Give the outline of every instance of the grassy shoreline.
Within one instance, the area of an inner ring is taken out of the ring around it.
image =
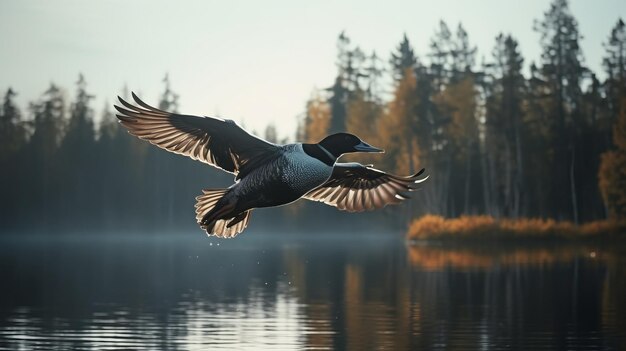
[[[571,222],[548,219],[530,219],[526,218],[514,219],[496,219],[490,216],[462,216],[458,218],[447,219],[436,215],[426,215],[420,218],[413,220],[407,232],[407,239],[414,241],[421,240],[434,240],[451,241],[466,240],[470,241],[493,240],[513,241],[518,240],[530,241],[541,240],[566,240],[579,241],[613,239],[626,239],[626,221],[596,221],[578,225]]]

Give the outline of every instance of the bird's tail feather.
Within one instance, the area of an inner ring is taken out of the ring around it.
[[[230,238],[234,237],[246,228],[250,218],[250,210],[237,214],[230,218],[219,218],[233,210],[235,204],[230,204],[220,205],[220,208],[216,208],[217,202],[227,193],[228,189],[204,189],[203,194],[196,197],[196,219],[201,228],[210,236],[214,235],[218,237],[226,238]]]

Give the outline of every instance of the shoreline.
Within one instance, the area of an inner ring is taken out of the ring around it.
[[[626,240],[626,221],[606,220],[590,222],[579,225],[566,221],[557,221],[550,219],[525,218],[513,219],[498,219],[488,216],[464,216],[448,219],[434,215],[426,215],[412,221],[406,234],[407,240],[412,244],[419,242],[429,242],[458,241],[480,243],[481,240],[512,242],[560,242],[565,241],[586,242]]]

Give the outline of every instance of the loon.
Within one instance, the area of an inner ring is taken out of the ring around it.
[[[146,104],[133,92],[134,105],[117,96],[121,106],[115,105],[119,122],[133,135],[168,151],[187,156],[235,175],[235,184],[226,189],[204,189],[196,199],[196,219],[201,228],[210,236],[231,238],[242,232],[249,223],[251,211],[256,208],[271,207],[288,204],[301,198],[321,202],[345,211],[356,212],[378,209],[390,204],[397,204],[409,198],[406,193],[417,189],[427,177],[419,178],[424,169],[411,176],[396,176],[359,163],[337,163],[338,159],[345,153],[360,152],[384,152],[384,150],[371,146],[353,134],[345,133],[331,134],[316,144],[300,143],[281,145],[271,143],[250,134],[231,120],[166,112]]]

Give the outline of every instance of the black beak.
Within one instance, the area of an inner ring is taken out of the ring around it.
[[[374,147],[364,142],[361,142],[361,143],[353,147],[359,152],[379,153],[384,153],[384,150],[379,148]]]

